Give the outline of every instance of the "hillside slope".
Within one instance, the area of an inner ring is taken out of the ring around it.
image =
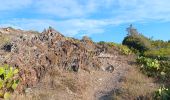
[[[18,92],[14,93],[12,98],[18,100],[35,100],[84,100],[108,100],[112,99],[109,94],[120,89],[121,89],[123,80],[129,74],[129,70],[133,68],[132,63],[134,58],[132,55],[128,56],[122,55],[117,47],[109,47],[106,45],[100,45],[94,42],[87,37],[85,37],[81,40],[76,39],[63,36],[63,35],[51,28],[45,30],[41,33],[30,31],[26,31],[18,30],[11,28],[4,28],[0,30],[1,36],[3,39],[3,36],[7,37],[8,41],[3,42],[1,46],[0,56],[0,60],[2,64],[8,64],[18,68],[20,70],[19,74],[21,78],[21,82],[17,89]],[[22,94],[16,94],[20,92]]]

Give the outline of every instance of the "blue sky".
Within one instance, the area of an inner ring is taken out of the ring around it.
[[[84,35],[88,35],[90,37],[95,41],[111,41],[115,42],[120,43],[126,35],[126,29],[131,23],[137,28],[139,32],[149,37],[154,37],[154,39],[170,40],[170,5],[169,0],[0,0],[0,27],[4,27],[11,26],[17,28],[28,30],[36,30],[41,32],[44,28],[48,28],[48,26],[51,26],[66,36],[70,36],[80,38]]]

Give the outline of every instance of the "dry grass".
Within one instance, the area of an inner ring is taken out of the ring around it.
[[[79,83],[77,79],[75,74],[73,73],[65,73],[56,69],[52,69],[54,70],[49,71],[49,73],[45,75],[44,79],[42,79],[42,80],[38,86],[34,88],[32,88],[30,92],[23,94],[15,94],[12,96],[12,100],[58,100],[58,98],[60,98],[59,100],[74,100],[71,98],[78,98],[75,100],[80,100],[82,92],[86,85],[82,84]]]
[[[136,68],[131,68],[128,73],[125,79],[123,80],[122,84],[121,93],[116,96],[113,97],[117,99],[116,100],[126,99],[127,100],[131,100],[135,99],[140,100],[150,100],[154,99],[152,97],[152,93],[153,95],[154,91],[158,89],[158,84],[157,86],[153,79],[149,78],[143,74]]]
[[[9,42],[10,42],[10,36],[2,34],[0,34],[0,44],[1,46]]]
[[[66,87],[68,87],[68,89],[75,93],[76,91],[77,93],[78,87],[77,89],[76,81],[70,78],[67,78],[62,80],[62,84]]]
[[[45,77],[43,81],[42,80],[43,84],[38,88],[32,89],[32,92],[22,95],[17,95],[14,97],[14,100],[57,100],[58,97],[61,100],[82,100],[82,97],[83,98],[88,98],[83,96],[83,95],[88,96],[84,94],[86,92],[89,85],[90,84],[86,84],[89,82],[88,79],[89,77],[86,76],[84,72],[84,74],[66,73],[68,72],[65,73],[56,69],[49,72],[49,74],[45,75]],[[120,81],[121,87],[114,91],[113,95],[110,97],[115,98],[112,100],[152,100],[152,94],[158,87],[152,78],[149,78],[143,74],[136,68],[133,67],[132,69],[131,67],[126,75],[126,77],[123,77]],[[87,99],[83,99],[84,100],[86,100]]]

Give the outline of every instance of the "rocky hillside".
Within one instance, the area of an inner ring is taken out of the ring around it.
[[[4,28],[0,30],[1,36],[6,36],[7,39],[8,37],[8,41],[1,46],[1,63],[6,63],[16,67],[20,69],[20,75],[22,78],[22,86],[26,86],[29,87],[36,85],[45,74],[47,71],[52,69],[55,67],[57,67],[63,70],[68,70],[72,71],[77,72],[80,70],[85,70],[90,72],[92,70],[99,70],[104,69],[100,66],[111,66],[111,64],[107,64],[103,65],[99,59],[98,56],[102,57],[102,53],[107,52],[102,46],[98,45],[91,40],[87,37],[83,37],[82,41],[76,39],[63,36],[63,35],[51,28],[47,30],[45,30],[41,33],[37,33],[30,31],[14,30],[16,29],[10,28]],[[22,87],[21,91],[24,88]]]
[[[21,81],[17,89],[18,93],[25,94],[25,96],[17,94],[13,96],[14,99],[23,100],[23,99],[48,100],[46,99],[53,100],[92,100],[97,99],[105,100],[107,94],[120,88],[120,84],[131,66],[130,65],[133,57],[121,55],[120,50],[115,46],[109,46],[106,44],[98,44],[94,42],[86,36],[79,40],[72,38],[63,36],[62,34],[56,31],[52,28],[47,29],[40,33],[33,31],[25,31],[16,29],[10,28],[0,28],[0,43],[1,41],[0,49],[0,60],[1,64],[8,64],[19,69],[19,74]]]

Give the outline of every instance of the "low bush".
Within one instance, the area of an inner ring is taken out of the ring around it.
[[[149,76],[151,76],[157,78],[159,80],[163,81],[167,81],[170,77],[170,62],[167,60],[159,60],[155,58],[151,58],[140,56],[142,57],[138,57],[137,59],[137,63],[141,65],[141,69],[143,72],[144,73],[148,75]]]
[[[138,57],[137,59],[137,63],[141,64],[141,69],[146,72],[146,74],[150,76],[154,76],[160,68],[160,64],[158,60],[157,59],[153,59],[141,56],[142,57]]]
[[[121,53],[125,55],[129,55],[133,53],[133,51],[126,46],[124,45],[120,45],[118,46],[120,51],[121,51]]]
[[[129,55],[133,53],[133,51],[126,46],[121,44],[119,44],[112,42],[107,42],[101,41],[97,44],[104,45],[108,45],[110,47],[114,47],[118,48],[118,50],[122,53],[120,54]]]
[[[145,56],[154,58],[158,58],[166,60],[170,59],[170,48],[161,48],[159,49],[151,50],[144,52],[144,54]]]
[[[166,88],[163,86],[164,87],[160,87],[158,90],[158,91],[155,92],[155,97],[154,95],[155,100],[170,100],[170,89]]]
[[[5,99],[9,99],[10,97],[10,93],[14,92],[14,91],[17,87],[19,83],[19,78],[18,74],[19,70],[8,65],[2,65],[4,66],[0,66],[0,97]]]
[[[138,33],[137,29],[136,29],[130,25],[131,26],[127,28],[128,35],[126,36],[122,42],[123,45],[127,45],[129,48],[133,48],[140,51],[141,52],[147,51],[147,50],[151,49],[151,42],[148,38],[143,35],[139,33]]]
[[[165,41],[161,40],[151,40],[152,47],[155,48],[159,49],[162,48],[170,48],[170,42]]]
[[[133,48],[139,50],[141,52],[143,52],[151,49],[151,45],[149,40],[143,36],[139,34],[140,35],[129,36],[125,37],[122,43],[123,45],[127,45],[129,48]]]
[[[155,69],[158,70],[160,66],[159,61],[156,59],[149,58],[141,56],[142,57],[138,57],[137,60],[137,62],[141,64],[147,68]]]

